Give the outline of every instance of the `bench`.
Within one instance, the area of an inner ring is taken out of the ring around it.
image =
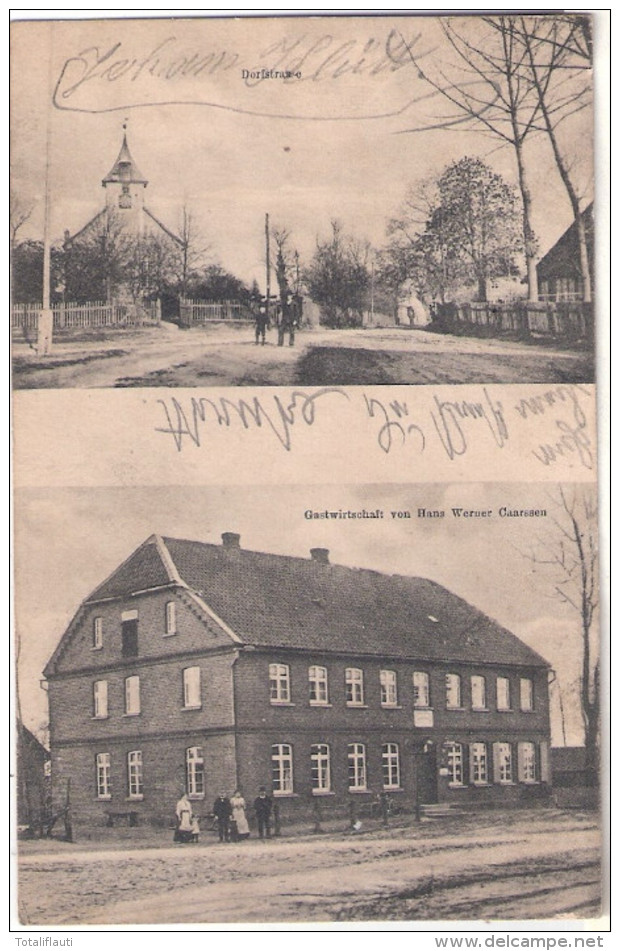
[[[115,820],[123,820],[127,822],[128,826],[133,827],[137,826],[138,822],[138,813],[135,811],[115,811],[113,812],[109,811],[106,813],[107,819],[106,825],[109,827],[113,827]]]

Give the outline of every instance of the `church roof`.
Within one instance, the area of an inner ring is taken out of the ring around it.
[[[108,174],[103,180],[103,184],[110,183],[138,183],[146,185],[147,181],[143,174],[139,170],[129,150],[126,134],[124,134],[121,149],[114,165]]]

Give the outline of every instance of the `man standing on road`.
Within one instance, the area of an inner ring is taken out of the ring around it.
[[[278,329],[278,346],[283,346],[284,342],[284,337],[288,332],[289,340],[289,346],[294,346],[295,338],[295,330],[298,325],[297,314],[297,306],[292,294],[288,293],[282,304],[282,313]]]
[[[222,794],[215,800],[213,808],[213,812],[217,820],[218,826],[218,834],[220,842],[230,842],[230,820],[232,813],[232,809],[230,801],[226,796]]]
[[[266,330],[269,322],[269,318],[266,298],[262,298],[259,302],[258,307],[255,313],[255,342],[257,346],[260,340],[261,344],[265,346],[265,340]]]
[[[257,820],[259,837],[263,839],[266,835],[267,839],[271,837],[271,828],[270,824],[272,807],[272,799],[267,794],[264,786],[260,786],[259,794],[254,803],[255,812]]]

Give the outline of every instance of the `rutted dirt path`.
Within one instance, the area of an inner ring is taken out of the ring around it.
[[[456,337],[417,330],[367,329],[330,331],[323,328],[301,331],[297,336],[295,347],[277,347],[273,330],[265,347],[254,344],[252,327],[217,326],[204,330],[181,331],[173,325],[163,323],[160,327],[114,333],[104,340],[86,339],[81,341],[57,340],[50,357],[40,358],[25,344],[16,344],[13,381],[15,389],[32,388],[166,386],[346,385],[452,383],[570,383],[592,381],[594,372],[593,355],[501,340]]]
[[[41,924],[215,922],[488,919],[564,917],[597,917],[600,905],[599,832],[593,822],[566,820],[548,822],[524,819],[493,827],[487,823],[477,830],[470,822],[460,833],[443,834],[439,826],[376,831],[358,836],[339,834],[220,845],[208,841],[197,846],[38,854],[25,855],[20,862],[20,909],[24,923]]]

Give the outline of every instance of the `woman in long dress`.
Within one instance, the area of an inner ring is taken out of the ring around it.
[[[246,806],[245,800],[239,790],[235,790],[230,800],[232,811],[232,822],[234,823],[235,837],[236,840],[244,839],[248,837],[250,832],[245,810]]]

